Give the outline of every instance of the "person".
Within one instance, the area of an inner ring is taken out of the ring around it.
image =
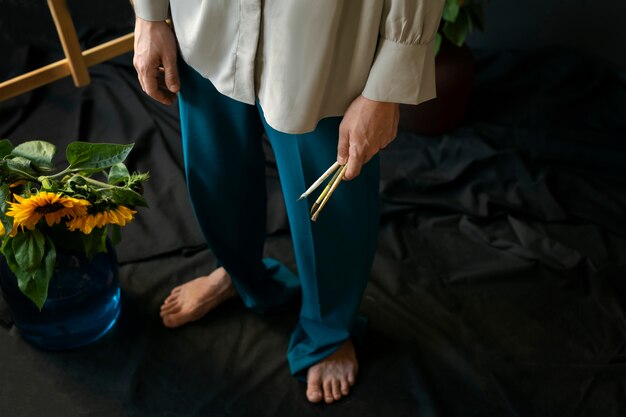
[[[435,97],[434,46],[444,0],[135,0],[135,66],[143,91],[166,106],[178,99],[188,192],[198,223],[217,260],[217,269],[173,289],[160,308],[164,326],[176,327],[201,318],[225,300],[239,296],[248,308],[261,312],[282,307],[301,292],[302,302],[298,323],[291,336],[287,355],[292,375],[306,382],[308,401],[332,403],[349,394],[359,368],[353,343],[362,333],[364,320],[357,314],[376,251],[379,221],[379,152],[395,138],[399,119],[399,103],[416,104]],[[261,137],[265,131],[275,155],[288,216],[297,267],[297,276],[276,259],[263,257],[266,214],[264,159]],[[347,166],[342,181],[316,221],[310,220],[311,198],[298,201],[298,197],[335,161]],[[173,30],[165,21],[171,15]]]

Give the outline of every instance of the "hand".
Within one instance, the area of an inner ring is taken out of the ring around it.
[[[180,83],[176,63],[177,50],[175,37],[173,31],[165,21],[154,22],[136,18],[135,30],[134,55],[133,64],[138,74],[139,81],[144,92],[154,99],[168,106],[174,102]]]
[[[368,99],[361,95],[354,100],[346,111],[339,128],[339,137],[337,159],[340,164],[348,163],[344,176],[344,180],[350,180],[359,175],[362,165],[366,164],[380,149],[384,148],[396,138],[399,118],[399,105],[395,103],[381,102]]]

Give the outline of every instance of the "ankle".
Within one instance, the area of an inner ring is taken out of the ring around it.
[[[230,276],[223,267],[220,267],[221,271],[218,279],[218,284],[221,290],[222,289],[224,294],[227,298],[231,298],[237,296],[238,294],[233,282]]]

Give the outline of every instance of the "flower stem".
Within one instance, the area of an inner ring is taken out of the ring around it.
[[[70,172],[71,170],[68,168],[65,169],[55,174],[48,176],[47,177],[47,178],[54,179],[64,175]]]
[[[38,178],[35,177],[23,171],[17,169],[13,169],[13,171],[22,175],[23,175],[29,179],[35,181],[39,182]]]
[[[118,188],[117,186],[109,184],[87,177],[77,175],[76,177],[82,178],[83,179],[88,183],[97,186],[101,187],[103,189],[111,189]]]

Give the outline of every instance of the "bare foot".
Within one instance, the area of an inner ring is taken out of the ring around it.
[[[227,299],[237,296],[237,292],[232,282],[230,277],[223,267],[219,267],[207,276],[202,276],[175,288],[172,291],[161,306],[160,315],[166,327],[174,328],[199,319]]]
[[[340,399],[344,396],[348,396],[350,387],[355,384],[355,377],[358,370],[358,365],[353,345],[351,341],[347,340],[339,349],[331,355],[315,365],[309,368],[307,376],[307,397],[309,401],[315,403],[319,402],[323,399],[329,404]]]

